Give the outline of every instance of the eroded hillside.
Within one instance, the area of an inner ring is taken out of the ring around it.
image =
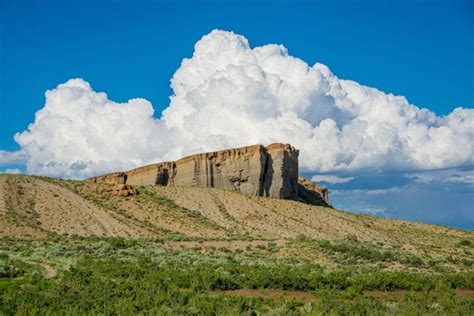
[[[209,188],[148,186],[137,187],[138,194],[129,196],[117,196],[110,193],[111,184],[16,175],[0,175],[0,237],[7,238],[45,239],[54,236],[115,236],[135,239],[160,240],[167,248],[200,248],[204,252],[222,248],[234,251],[266,249],[269,257],[292,257],[324,263],[349,264],[379,264],[388,268],[439,269],[472,270],[474,236],[472,232],[453,229],[438,226],[364,216],[341,211],[328,207],[315,206],[294,201],[244,195],[240,193]]]

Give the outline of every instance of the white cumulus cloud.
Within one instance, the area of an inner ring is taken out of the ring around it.
[[[106,172],[130,168],[157,159],[156,153],[161,143],[162,134],[159,127],[160,123],[153,117],[154,110],[151,104],[143,99],[132,99],[125,103],[116,103],[108,99],[106,94],[93,91],[90,84],[81,79],[72,79],[54,89],[46,92],[46,102],[44,107],[36,113],[35,121],[28,126],[28,130],[15,135],[15,140],[28,155],[27,167],[29,173],[45,174],[54,176],[77,177],[85,177]]]
[[[334,184],[347,183],[355,179],[355,177],[340,177],[332,175],[314,175],[311,180],[317,182],[324,182]]]
[[[145,99],[132,99],[125,103],[117,103],[108,99],[105,93],[95,92],[87,82],[81,79],[73,79],[46,92],[46,102],[26,131],[16,135],[15,139],[28,156],[27,171],[33,173],[80,178],[115,170],[120,170],[157,161],[175,159],[191,153],[259,143],[288,142],[300,149],[300,166],[307,171],[322,172],[363,170],[414,170],[455,167],[474,164],[474,110],[458,108],[448,115],[440,117],[426,109],[421,109],[409,103],[405,97],[388,94],[352,81],[339,79],[324,65],[318,63],[311,67],[302,60],[290,55],[284,46],[271,44],[252,48],[245,37],[216,29],[196,43],[193,56],[184,60],[170,82],[174,93],[160,120],[153,117],[153,106]]]
[[[0,150],[0,166],[24,164],[26,163],[28,159],[27,154],[23,151],[21,150],[12,152]]]

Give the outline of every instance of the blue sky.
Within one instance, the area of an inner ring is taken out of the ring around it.
[[[155,111],[154,116],[159,119],[163,110],[168,107],[173,90],[170,86],[170,80],[185,57],[191,57],[196,43],[213,29],[221,29],[244,35],[253,47],[274,43],[284,45],[290,54],[312,65],[316,62],[326,64],[337,77],[352,80],[388,93],[405,96],[409,102],[420,108],[427,108],[440,117],[449,114],[457,107],[472,108],[474,103],[473,1],[261,1],[256,4],[249,1],[141,1],[139,5],[131,1],[0,1],[0,150],[15,152],[21,148],[13,138],[14,134],[25,130],[45,103],[45,91],[76,77],[86,79],[96,91],[105,91],[109,99],[121,103],[137,96],[150,101]],[[342,183],[326,183],[335,192],[333,204],[351,210],[469,228],[474,228],[472,166],[469,162],[429,168],[435,176],[424,182],[407,174],[418,172],[417,168],[380,168],[341,170],[317,170],[309,168],[308,175],[325,174],[355,179]],[[455,203],[447,204],[441,203],[439,196],[456,197]],[[0,169],[25,168],[22,163],[13,165],[11,161]],[[467,180],[452,182],[445,172]],[[454,205],[456,210],[446,210]]]

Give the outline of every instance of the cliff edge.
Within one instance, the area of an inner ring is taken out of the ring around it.
[[[282,199],[290,199],[318,205],[328,205],[328,197],[327,190],[306,179],[298,179],[298,159],[299,151],[289,144],[276,143],[267,146],[259,145],[249,146],[193,155],[171,162],[165,162],[144,166],[125,172],[118,172],[92,178],[91,181],[118,184],[125,184],[134,186],[145,185],[182,186],[212,187],[239,192],[250,195],[270,197]]]

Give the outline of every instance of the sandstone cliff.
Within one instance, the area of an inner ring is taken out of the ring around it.
[[[320,205],[321,198],[325,203],[329,204],[328,188],[321,186],[314,182],[304,178],[300,177],[298,180],[298,196],[301,201],[311,204],[315,204]]]
[[[127,172],[119,172],[93,178],[91,180],[117,184],[138,185],[184,186],[213,187],[228,190],[241,192],[249,195],[298,200],[308,203],[322,205],[328,205],[327,191],[314,190],[317,186],[306,186],[298,182],[298,150],[288,144],[275,143],[268,146],[256,145],[188,156],[173,162],[166,162],[149,165],[131,170]]]

